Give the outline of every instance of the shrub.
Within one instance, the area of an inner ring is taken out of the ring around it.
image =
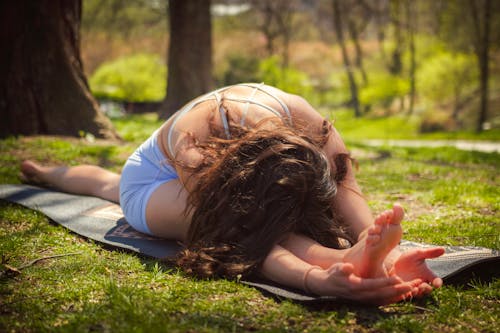
[[[443,51],[431,58],[423,62],[418,72],[417,78],[418,90],[422,96],[429,100],[437,102],[442,102],[447,99],[458,99],[472,86],[477,75],[477,68],[474,56],[461,53],[454,53]]]
[[[223,86],[231,85],[243,82],[257,82],[261,80],[258,76],[259,62],[258,58],[252,56],[248,56],[237,54],[233,54],[228,56],[227,62],[228,62],[227,69],[223,72],[222,77],[219,81],[221,81]]]
[[[314,93],[309,76],[305,73],[291,67],[283,68],[280,63],[277,57],[269,57],[269,58],[262,60],[259,64],[258,78],[263,82],[269,85],[274,86],[287,92],[300,95],[309,101],[317,99]]]
[[[91,77],[89,81],[92,92],[98,98],[133,102],[158,101],[164,98],[166,90],[166,76],[167,70],[163,61],[159,56],[151,54],[138,54],[121,58],[114,61],[105,63],[100,66]]]
[[[370,77],[369,85],[360,89],[360,102],[365,105],[375,105],[380,104],[385,107],[388,107],[394,99],[406,95],[409,91],[409,82],[400,77],[385,73],[372,73]]]

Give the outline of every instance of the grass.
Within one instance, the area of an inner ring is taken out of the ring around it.
[[[357,140],[362,139],[396,139],[441,140],[479,140],[496,141],[500,140],[500,129],[485,130],[479,134],[471,131],[438,132],[430,133],[419,133],[419,127],[421,120],[421,116],[396,115],[389,117],[370,115],[358,118],[354,117],[351,110],[341,109],[334,111],[325,110],[321,112],[326,116],[334,121],[336,127],[340,132],[344,138]]]
[[[42,260],[16,273],[12,269],[0,279],[0,332],[241,332],[245,331],[278,332],[500,332],[500,280],[485,284],[476,281],[463,288],[446,286],[424,299],[382,307],[364,307],[344,305],[329,305],[311,307],[285,300],[273,299],[248,286],[225,280],[206,281],[193,279],[163,263],[124,252],[107,250],[96,243],[82,238],[51,222],[38,212],[0,201],[0,251],[3,271],[21,266],[34,259],[61,254],[70,255]],[[349,139],[349,145],[360,164],[358,178],[374,211],[379,211],[398,200],[407,208],[408,216],[404,224],[406,239],[439,244],[474,245],[500,249],[499,176],[500,157],[496,154],[464,152],[455,149],[366,147],[353,134]],[[47,163],[96,163],[118,172],[128,154],[160,124],[152,115],[145,115],[113,120],[126,142],[122,144],[53,137],[25,137],[0,140],[0,183],[17,183],[18,163],[23,159],[32,158]]]

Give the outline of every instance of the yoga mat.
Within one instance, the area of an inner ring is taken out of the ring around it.
[[[19,204],[43,213],[55,222],[82,236],[92,239],[112,247],[124,249],[139,253],[150,257],[162,259],[174,257],[181,247],[177,241],[161,239],[137,232],[126,222],[119,205],[99,198],[69,194],[29,185],[0,185],[0,199]],[[446,253],[441,257],[427,261],[429,267],[447,284],[463,285],[473,279],[487,281],[500,276],[500,251],[485,248],[465,246],[445,246]],[[287,298],[303,302],[330,301],[341,301],[338,297],[320,297],[308,295],[302,291],[288,288],[268,281],[254,281],[242,281],[274,296]],[[405,241],[401,241],[400,247],[404,251],[414,248],[429,247],[434,245]]]

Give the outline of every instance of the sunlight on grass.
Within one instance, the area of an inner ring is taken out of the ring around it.
[[[156,129],[160,127],[163,121],[158,119],[157,115],[154,113],[146,113],[148,114],[134,115],[128,115],[121,118],[113,119],[113,123],[119,133],[123,138],[123,139],[136,144],[139,144],[146,140]]]
[[[319,111],[327,118],[332,121],[344,139],[348,141],[374,139],[396,139],[441,140],[481,140],[500,141],[500,129],[496,129],[485,131],[479,134],[473,132],[461,131],[446,132],[420,133],[419,129],[421,117],[404,115],[380,116],[370,115],[358,118],[354,117],[352,110],[344,109],[320,109]]]

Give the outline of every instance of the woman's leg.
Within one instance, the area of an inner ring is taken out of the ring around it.
[[[341,263],[346,253],[349,249],[342,249],[342,250],[325,247],[314,240],[303,235],[291,233],[285,240],[280,243],[281,246],[289,251],[302,260],[311,265],[319,266],[326,269],[335,263]]]
[[[374,225],[368,228],[365,233],[362,233],[362,238],[357,244],[347,251],[344,257],[344,262],[353,264],[355,274],[361,277],[374,277],[387,276],[387,272],[384,263],[390,252],[397,247],[401,239],[402,233],[401,222],[405,213],[400,205],[394,205],[393,209],[385,211],[375,218]]]
[[[146,206],[146,222],[151,233],[159,237],[184,241],[187,235],[191,219],[191,215],[186,213],[187,199],[188,193],[179,179],[174,179],[159,186],[152,194]]]
[[[72,167],[62,166],[50,167],[52,166],[42,166],[32,161],[24,161],[21,166],[22,178],[26,181],[50,186],[62,191],[70,193],[94,196],[118,203],[119,201],[119,189],[120,175],[97,166],[91,165],[81,165]]]

